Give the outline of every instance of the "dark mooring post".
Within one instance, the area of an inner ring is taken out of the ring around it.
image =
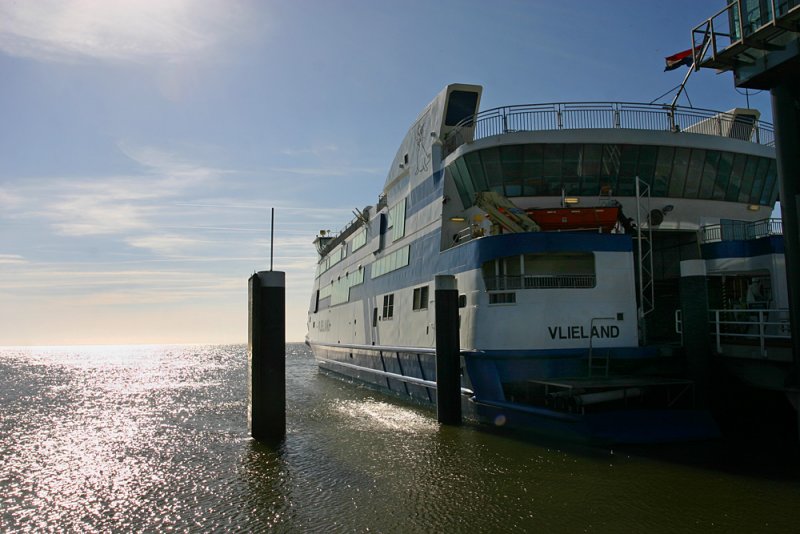
[[[687,369],[689,376],[695,383],[697,404],[702,407],[707,404],[711,379],[711,348],[709,340],[708,295],[705,263],[703,259],[698,260],[685,260],[680,262],[680,302],[682,321],[683,343],[687,361]]]
[[[789,310],[793,357],[793,375],[790,380],[793,386],[800,386],[800,222],[800,114],[800,82],[796,79],[788,79],[771,89],[777,163],[785,249],[785,260],[789,301]]]
[[[277,442],[284,438],[286,425],[285,360],[285,273],[280,271],[261,271],[249,278],[248,358],[249,384],[248,422],[251,436],[257,440]]]
[[[461,423],[461,388],[458,295],[455,277],[450,275],[435,276],[435,307],[437,394],[437,416],[440,423],[451,425],[457,425]]]

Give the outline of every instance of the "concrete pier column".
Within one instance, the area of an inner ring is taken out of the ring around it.
[[[711,378],[711,344],[708,311],[708,294],[705,264],[704,260],[685,260],[680,262],[681,277],[680,282],[680,304],[682,319],[683,344],[687,360],[687,369],[689,376],[695,383],[696,400],[699,406],[705,406],[707,399]]]
[[[261,271],[249,278],[248,359],[249,389],[248,394],[248,423],[251,436],[258,440],[277,442],[284,438],[286,429],[285,352],[285,273],[280,271]]]
[[[794,366],[791,381],[793,385],[800,385],[800,227],[798,223],[798,214],[800,210],[800,80],[788,79],[771,89],[777,163],[785,249],[785,256]]]
[[[436,352],[437,412],[438,421],[444,424],[457,425],[461,423],[461,387],[458,294],[455,277],[451,275],[435,276],[435,306]]]

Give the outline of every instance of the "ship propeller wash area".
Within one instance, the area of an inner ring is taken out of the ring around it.
[[[315,239],[319,260],[309,311],[307,341],[323,371],[423,404],[436,402],[434,279],[437,275],[454,275],[458,291],[462,405],[467,416],[487,424],[518,428],[580,440],[611,442],[661,442],[710,438],[719,434],[713,399],[726,384],[781,393],[792,363],[781,221],[770,218],[778,193],[773,129],[752,109],[718,111],[633,103],[560,103],[510,106],[480,111],[482,86],[452,83],[439,93],[413,123],[397,151],[376,204],[356,211],[356,217],[338,233],[322,232]]]

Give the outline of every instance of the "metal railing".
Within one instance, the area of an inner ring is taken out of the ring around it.
[[[741,221],[732,221],[725,223],[710,225],[702,227],[699,232],[700,236],[700,242],[704,244],[714,242],[738,240],[751,240],[770,236],[783,235],[782,226],[782,219],[769,218],[751,222]]]
[[[596,286],[596,275],[592,274],[546,274],[542,275],[513,275],[489,277],[483,277],[488,291],[501,290],[528,289],[584,288],[592,288]]]
[[[486,110],[463,120],[444,138],[445,152],[448,154],[466,142],[512,132],[545,131],[549,130],[614,128],[677,132],[688,131],[705,135],[726,136],[752,131],[748,138],[751,142],[766,145],[774,145],[774,132],[771,124],[748,117],[743,118],[711,110],[697,108],[675,107],[659,104],[597,102],[599,103],[554,103],[508,106]]]
[[[767,357],[766,348],[777,340],[789,342],[791,338],[789,318],[789,312],[787,308],[767,309],[709,310],[710,314],[712,333],[715,339],[717,352],[723,354],[723,343],[741,344],[746,345],[751,344],[759,346],[761,357]]]
[[[747,41],[749,37],[766,28],[782,28],[782,18],[796,14],[800,9],[800,0],[761,0],[757,2],[747,2],[743,0],[734,0],[692,30],[693,57],[695,68],[699,69],[708,58],[713,62],[719,61],[726,64],[728,69],[735,63],[719,56],[734,45],[748,45]],[[758,48],[764,48],[762,42]]]

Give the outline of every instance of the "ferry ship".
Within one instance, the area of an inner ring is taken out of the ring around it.
[[[764,352],[780,343],[788,321],[780,223],[770,219],[778,191],[773,132],[755,110],[738,108],[725,113],[662,105],[619,103],[567,103],[512,106],[479,111],[482,86],[452,83],[443,89],[415,120],[397,151],[376,205],[354,210],[355,218],[338,233],[321,231],[314,241],[319,257],[309,312],[307,340],[322,371],[418,402],[436,404],[434,282],[436,275],[455,275],[458,291],[463,406],[466,416],[488,423],[585,441],[643,443],[712,438],[719,432],[705,399],[704,383],[713,362],[688,345],[686,310],[709,309],[713,334],[705,340],[718,355],[735,346],[728,359],[764,361]],[[704,288],[688,291],[683,281],[699,277]]]

